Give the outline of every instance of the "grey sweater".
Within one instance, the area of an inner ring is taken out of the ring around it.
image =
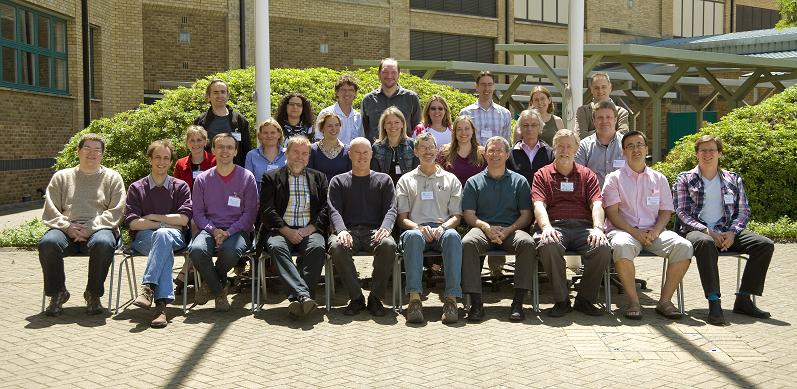
[[[353,176],[350,171],[333,177],[329,185],[328,199],[331,224],[337,232],[345,231],[356,226],[362,226],[374,229],[381,227],[391,232],[397,215],[396,210],[395,188],[389,175],[371,170],[368,176]]]

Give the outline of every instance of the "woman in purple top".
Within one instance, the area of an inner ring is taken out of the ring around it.
[[[322,134],[323,138],[311,145],[311,153],[308,167],[319,171],[325,174],[329,182],[335,175],[347,172],[351,169],[351,161],[348,155],[348,145],[344,145],[339,139],[341,124],[341,119],[333,111],[325,112],[320,115],[316,124],[316,133]]]
[[[463,185],[472,176],[484,170],[486,166],[486,162],[484,158],[484,148],[478,144],[475,135],[476,129],[470,116],[460,115],[454,121],[452,126],[453,130],[453,134],[451,143],[440,148],[438,155],[437,162],[443,169],[452,173],[456,176]]]

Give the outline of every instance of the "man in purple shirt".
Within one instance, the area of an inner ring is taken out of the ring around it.
[[[133,250],[148,257],[140,292],[133,304],[144,309],[149,309],[155,299],[156,307],[151,326],[155,328],[165,327],[168,323],[165,311],[166,305],[174,300],[171,277],[174,259],[173,251],[182,249],[186,247],[189,220],[192,216],[192,206],[190,190],[186,182],[168,175],[168,170],[171,166],[174,149],[169,139],[151,142],[146,152],[151,165],[151,174],[133,183],[129,187],[124,221],[131,233]]]
[[[680,231],[694,245],[694,253],[705,295],[709,303],[708,324],[727,325],[721,307],[718,268],[719,251],[732,251],[750,254],[748,259],[734,305],[733,312],[759,318],[769,318],[771,314],[756,307],[750,296],[762,294],[767,271],[774,251],[772,240],[745,229],[750,216],[750,211],[741,177],[735,173],[723,170],[718,167],[723,147],[721,139],[712,135],[704,135],[696,140],[695,149],[698,165],[693,169],[679,174],[674,185],[675,208]]]
[[[195,297],[195,302],[201,305],[206,303],[212,294],[215,300],[216,311],[223,312],[228,311],[230,307],[227,297],[227,274],[249,248],[251,244],[257,210],[257,191],[255,178],[251,172],[232,163],[238,151],[236,139],[229,133],[222,133],[213,137],[213,152],[216,157],[217,165],[199,175],[193,185],[194,221],[200,231],[190,244],[189,251],[189,258],[204,280]],[[215,267],[212,260],[214,253],[218,256]]]

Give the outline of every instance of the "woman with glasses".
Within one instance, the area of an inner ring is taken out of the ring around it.
[[[538,111],[544,123],[544,125],[539,136],[540,140],[544,141],[548,146],[552,145],[554,134],[560,129],[565,127],[562,119],[554,114],[554,104],[551,98],[551,94],[549,90],[542,86],[536,86],[531,90],[528,109],[534,109]],[[516,130],[516,135],[515,140],[520,139],[520,132]]]
[[[416,126],[413,132],[413,137],[417,137],[420,133],[431,133],[435,138],[438,147],[451,143],[451,116],[449,107],[445,99],[439,95],[432,95],[424,108],[422,115],[422,122]]]
[[[283,97],[279,104],[277,109],[276,120],[282,128],[285,140],[296,135],[301,135],[306,136],[312,143],[315,139],[315,135],[313,125],[313,115],[311,103],[306,97],[299,93],[289,93]]]

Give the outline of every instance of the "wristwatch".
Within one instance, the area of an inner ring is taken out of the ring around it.
[[[160,221],[159,228],[165,228],[168,226],[165,223],[161,222]]]

